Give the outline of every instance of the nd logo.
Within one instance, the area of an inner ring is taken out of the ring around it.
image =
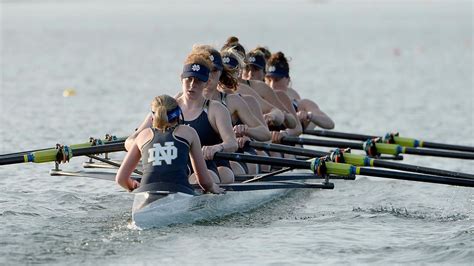
[[[177,158],[177,148],[175,147],[173,142],[165,142],[165,146],[164,147],[159,143],[155,143],[152,148],[149,149],[149,155],[148,162],[153,162],[153,166],[162,164],[162,161],[165,161],[166,164],[172,164],[172,160]]]

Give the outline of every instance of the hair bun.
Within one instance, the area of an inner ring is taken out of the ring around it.
[[[278,52],[277,52],[275,56],[276,56],[276,58],[280,59],[284,59],[285,58],[286,60],[284,53],[280,51]]]
[[[228,38],[226,42],[227,45],[234,44],[234,43],[238,43],[239,41],[239,39],[237,37],[233,36],[232,36]]]

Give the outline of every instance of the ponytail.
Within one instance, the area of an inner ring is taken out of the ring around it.
[[[170,122],[172,122],[176,119],[179,119],[179,116],[171,121],[169,121],[168,116],[168,112],[178,107],[176,100],[170,96],[166,95],[162,95],[154,98],[152,102],[151,107],[153,115],[153,122],[152,126],[157,129],[164,130],[169,126]]]

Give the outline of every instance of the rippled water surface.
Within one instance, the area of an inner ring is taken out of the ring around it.
[[[106,133],[122,136],[129,134],[139,123],[147,111],[152,97],[161,93],[174,94],[180,89],[179,74],[185,57],[194,43],[209,43],[219,47],[229,35],[236,35],[248,49],[264,43],[273,51],[283,50],[291,59],[292,84],[302,96],[313,99],[335,120],[337,130],[373,134],[398,131],[407,136],[448,143],[474,145],[472,1],[299,1],[180,1],[180,6],[166,1],[101,1],[1,1],[1,30],[0,153],[49,147],[57,143],[71,144],[87,141],[90,136],[99,137]],[[48,172],[52,165],[26,164],[0,167],[0,264],[167,264],[186,265],[255,264],[259,265],[316,264],[390,264],[413,263],[469,264],[474,260],[473,189],[362,177],[354,181],[335,181],[336,189],[329,191],[305,191],[293,192],[256,210],[237,214],[217,220],[153,230],[137,231],[128,227],[132,197],[110,181],[73,177],[51,177]],[[415,157],[406,155],[406,163],[473,173],[473,162],[452,159]],[[62,168],[79,171],[83,159],[78,158]],[[61,93],[68,88],[74,88],[78,95],[64,98]]]

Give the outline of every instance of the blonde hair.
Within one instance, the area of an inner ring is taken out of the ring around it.
[[[226,56],[230,56],[234,58],[238,61],[238,67],[241,68],[245,65],[245,57],[241,55],[241,54],[238,50],[233,47],[229,47],[221,50],[221,54],[223,57]]]
[[[151,108],[154,113],[153,122],[153,127],[158,129],[165,130],[168,126],[171,121],[168,121],[168,119],[167,112],[176,108],[178,105],[177,101],[172,97],[168,95],[161,95],[154,98],[151,104]]]

